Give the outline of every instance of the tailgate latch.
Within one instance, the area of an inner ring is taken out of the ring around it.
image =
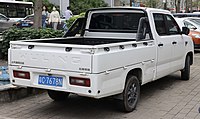
[[[45,69],[46,72],[51,72],[51,69]]]
[[[34,45],[28,45],[28,49],[33,49],[34,47]]]
[[[66,47],[65,50],[66,52],[70,52],[72,49],[72,47]]]

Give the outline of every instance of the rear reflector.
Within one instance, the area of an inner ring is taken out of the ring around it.
[[[73,77],[69,77],[70,83],[72,85],[76,85],[81,86],[90,87],[90,79],[85,78]]]
[[[13,74],[15,78],[17,78],[30,79],[30,73],[29,72],[19,71],[15,71],[14,69]]]

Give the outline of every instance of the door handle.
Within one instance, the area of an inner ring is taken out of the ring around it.
[[[173,45],[177,44],[177,42],[173,41],[175,42],[172,42]]]
[[[164,45],[161,43],[157,45],[160,47],[162,47]]]

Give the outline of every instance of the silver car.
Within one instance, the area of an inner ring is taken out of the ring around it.
[[[0,33],[1,33],[5,30],[9,28],[15,24],[15,21],[13,20],[11,20],[4,15],[0,13]]]

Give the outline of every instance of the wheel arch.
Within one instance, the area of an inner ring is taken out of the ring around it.
[[[139,81],[140,85],[142,84],[142,69],[140,68],[136,68],[129,70],[125,75],[125,80],[122,81],[124,81],[123,84],[123,89],[124,90],[127,80],[130,76],[136,76]],[[115,98],[118,99],[122,100],[123,98],[123,94],[122,96],[123,91],[122,90],[122,93],[115,95]]]
[[[129,76],[136,76],[138,79],[140,84],[142,84],[142,69],[140,68],[136,68],[131,70],[127,73],[126,79],[128,79]]]

